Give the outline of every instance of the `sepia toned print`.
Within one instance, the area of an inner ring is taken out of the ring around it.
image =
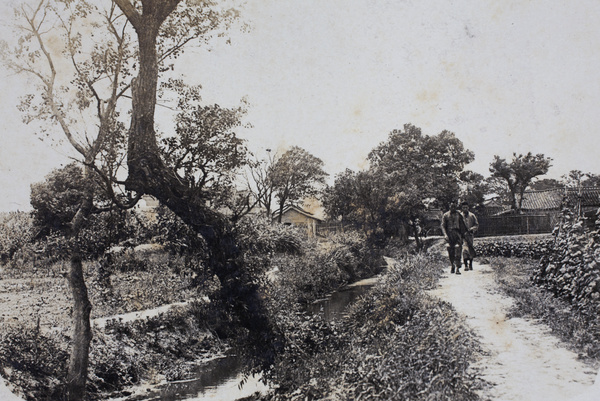
[[[0,399],[27,400],[550,400],[599,400],[600,317],[600,164],[594,145],[599,87],[599,6],[590,0],[568,5],[563,2],[370,1],[10,0],[1,4],[2,145],[0,153],[0,341]]]

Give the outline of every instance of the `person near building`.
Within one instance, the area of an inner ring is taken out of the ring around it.
[[[469,203],[465,201],[461,205],[461,211],[465,224],[466,228],[466,232],[464,235],[463,258],[464,262],[464,270],[466,271],[473,270],[473,260],[475,256],[474,241],[474,235],[478,228],[479,224],[476,216],[469,209]]]
[[[463,216],[458,210],[456,202],[452,202],[449,207],[449,211],[443,214],[442,218],[441,227],[442,232],[447,243],[447,248],[449,257],[451,264],[451,274],[460,274],[461,260],[461,253],[464,235],[467,231]]]

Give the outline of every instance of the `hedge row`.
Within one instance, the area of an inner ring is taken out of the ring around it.
[[[500,256],[505,257],[524,257],[539,260],[539,267],[532,277],[533,282],[551,292],[557,296],[570,302],[591,317],[600,312],[600,220],[596,222],[596,228],[587,230],[582,219],[578,219],[572,211],[565,210],[561,225],[556,227],[551,237],[535,237],[527,238],[523,237],[487,238],[475,240],[475,249],[479,256],[490,257]]]
[[[517,240],[507,238],[499,239],[476,239],[474,245],[477,255],[488,257],[523,257],[538,260],[552,251],[554,244],[554,238],[544,237],[539,237],[532,239],[525,239],[519,236]]]
[[[589,312],[591,317],[600,311],[600,231],[598,225],[596,229],[589,231],[584,228],[582,221],[569,214],[565,216],[565,221],[559,229],[555,230],[556,242],[553,251],[541,258],[539,268],[532,278],[534,282],[575,305],[584,312]]]

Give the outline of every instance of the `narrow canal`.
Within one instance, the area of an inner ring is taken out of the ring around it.
[[[224,401],[235,400],[249,396],[259,391],[267,391],[267,386],[260,381],[260,376],[249,377],[243,386],[239,385],[243,378],[242,369],[242,361],[234,355],[229,355],[212,361],[204,365],[199,366],[194,379],[166,383],[149,390],[146,394],[133,396],[126,399],[128,401],[145,401],[149,400],[176,401],[184,400],[191,401],[202,401],[215,400]],[[346,313],[347,307],[368,291],[376,282],[378,278],[372,278],[359,281],[331,294],[327,297],[308,306],[308,312],[321,315],[325,320],[330,321],[340,319]]]

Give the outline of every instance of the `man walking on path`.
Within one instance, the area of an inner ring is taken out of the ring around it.
[[[447,248],[449,257],[451,264],[451,274],[455,273],[460,275],[461,259],[461,253],[463,241],[463,237],[467,230],[463,216],[457,209],[456,203],[452,202],[450,206],[450,210],[443,215],[442,218],[441,229],[445,239],[448,244]]]
[[[463,256],[465,268],[464,271],[473,270],[472,262],[475,256],[475,252],[473,244],[474,242],[474,234],[477,230],[479,225],[477,218],[473,213],[469,211],[469,205],[466,201],[461,203],[461,208],[463,217],[466,227],[466,232],[464,236],[465,247],[463,249]]]

